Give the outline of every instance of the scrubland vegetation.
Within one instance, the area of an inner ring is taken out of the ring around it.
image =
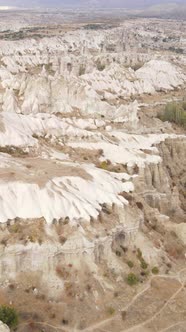
[[[185,128],[186,128],[186,101],[184,101],[180,103],[173,102],[169,103],[166,105],[164,110],[158,114],[158,117],[163,121],[168,121],[172,123],[174,123]]]

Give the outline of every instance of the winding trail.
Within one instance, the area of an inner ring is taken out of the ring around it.
[[[162,330],[159,332],[165,332],[174,327],[176,327],[180,325],[181,324],[182,324],[186,323],[186,320],[182,321],[181,321],[177,323],[173,324]]]
[[[151,321],[159,315],[169,303],[171,300],[175,298],[184,287],[184,281],[181,280],[181,272],[186,271],[186,267],[174,275],[169,276],[165,275],[163,275],[153,276],[149,279],[148,284],[144,289],[134,296],[130,303],[123,308],[122,307],[121,311],[125,311],[128,310],[131,305],[144,293],[151,287],[151,282],[152,280],[160,277],[165,278],[169,278],[174,279],[180,282],[181,286],[169,299],[158,312],[156,312],[153,316],[142,323],[124,330],[119,331],[122,332],[131,332],[137,328],[143,327],[146,324]],[[82,330],[84,332],[93,332],[95,329],[100,328],[120,316],[121,315],[117,314],[116,315],[102,321],[90,326],[89,327]]]
[[[136,329],[142,327],[147,324],[149,323],[161,313],[164,309],[170,302],[170,301],[176,297],[183,288],[184,286],[182,285],[169,299],[158,312],[156,312],[153,316],[142,323],[131,327],[131,328],[120,331],[121,332],[130,332],[134,331],[135,332]]]
[[[144,293],[151,287],[151,282],[152,280],[160,277],[165,278],[170,278],[179,281],[180,285],[181,285],[177,291],[171,296],[161,308],[160,310],[156,312],[153,316],[149,318],[145,321],[141,323],[120,331],[121,332],[138,332],[138,330],[135,330],[143,327],[150,322],[159,315],[161,314],[161,313],[166,307],[180,292],[180,291],[184,289],[185,285],[185,280],[181,281],[181,273],[185,271],[186,271],[186,268],[185,268],[181,270],[176,274],[171,276],[163,275],[153,276],[149,279],[148,284],[144,289],[134,296],[130,303],[123,308],[122,307],[121,311],[125,311],[129,309],[132,304]],[[46,326],[47,326],[54,329],[54,332],[62,331],[65,332],[94,332],[95,329],[100,329],[100,332],[109,332],[103,328],[107,323],[111,322],[119,317],[120,317],[120,312],[119,314],[113,315],[113,316],[92,325],[84,329],[79,330],[75,327],[67,327],[55,326],[48,323],[42,322],[36,322],[37,325]],[[160,331],[161,332],[165,332],[169,330],[171,328],[175,326],[179,326],[179,325],[184,323],[186,320],[184,320],[176,323]],[[28,326],[29,324],[30,323],[25,323],[18,326],[21,327]]]

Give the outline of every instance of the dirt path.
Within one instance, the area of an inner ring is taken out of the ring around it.
[[[173,324],[162,330],[159,332],[165,332],[174,327],[177,327],[181,324],[186,324],[186,320],[182,321],[181,321],[177,323]]]
[[[184,287],[183,284],[169,299],[158,312],[155,313],[152,317],[140,324],[134,326],[128,329],[126,329],[119,332],[135,332],[135,330],[138,331],[135,329],[138,329],[149,323],[161,313],[164,309],[170,302],[171,300],[175,298]]]
[[[174,299],[184,287],[184,283],[186,282],[181,280],[181,273],[185,271],[186,271],[186,268],[185,268],[181,270],[176,274],[171,276],[163,275],[158,275],[158,277],[169,278],[177,280],[181,285],[179,289],[174,293],[158,312],[157,312],[151,317],[142,323],[124,330],[123,330],[119,332],[130,332],[134,331],[135,332],[136,328],[140,329],[139,328],[150,322],[155,318],[162,312],[172,299]],[[117,314],[116,315],[97,323],[90,326],[89,327],[82,330],[84,332],[93,332],[94,330],[102,327],[115,319],[121,315]],[[125,311],[129,309],[132,304],[144,293],[151,287],[151,282],[152,280],[157,278],[157,276],[152,276],[149,281],[147,286],[137,294],[134,297],[128,305],[121,309],[121,311]],[[178,324],[179,323],[175,324],[178,325]],[[161,331],[162,332],[165,330]]]
[[[141,296],[147,291],[150,289],[152,280],[159,278],[174,279],[178,281],[179,281],[180,285],[179,289],[176,290],[176,291],[165,303],[158,311],[145,321],[141,323],[126,329],[119,331],[122,332],[138,332],[139,328],[143,328],[145,325],[149,323],[155,318],[162,313],[162,312],[166,307],[180,292],[185,286],[185,280],[181,280],[181,273],[185,271],[186,271],[186,268],[185,268],[181,270],[175,275],[170,276],[164,275],[153,276],[148,280],[148,285],[137,294],[134,296],[130,303],[123,308],[122,307],[121,311],[125,311],[129,309],[132,304]],[[120,313],[119,313],[90,326],[82,330],[80,330],[75,327],[64,327],[52,325],[48,323],[42,322],[38,322],[35,324],[48,327],[53,328],[55,332],[61,331],[66,332],[94,332],[96,328],[97,329],[100,329],[100,332],[108,332],[108,331],[104,329],[104,324],[105,325],[120,317]],[[178,326],[183,323],[186,322],[186,319],[185,321],[181,321],[170,326],[169,326],[159,332],[165,332],[169,330],[170,328]],[[29,325],[29,323],[25,323],[20,325],[19,328],[24,327]]]
[[[69,328],[65,327],[66,328],[59,326],[55,326],[48,323],[42,322],[36,322],[35,324],[36,326],[40,325],[42,327],[47,326],[45,327],[49,327],[53,329],[55,330],[53,331],[59,332],[57,331],[70,332],[76,332],[77,330],[73,328]],[[22,330],[22,328],[26,327],[24,326],[29,326],[30,323],[25,323],[20,325],[19,326],[19,330],[21,327],[21,332]],[[24,329],[23,331],[24,332]]]

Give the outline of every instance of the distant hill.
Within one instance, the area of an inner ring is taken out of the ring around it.
[[[164,18],[177,19],[181,19],[185,20],[186,18],[186,3],[181,4],[173,3],[166,3],[168,4],[163,4],[152,6],[146,9],[140,13],[140,16],[147,17],[155,17]]]
[[[109,8],[114,7],[134,9],[142,9],[155,5],[159,2],[164,6],[165,4],[165,7],[170,5],[167,3],[172,3],[176,1],[174,0],[0,0],[0,6],[4,6],[25,7],[40,7],[44,8],[49,7],[61,7],[65,6],[88,7],[96,7]],[[186,4],[186,0],[178,0],[177,2],[181,4]],[[149,10],[149,13],[151,10],[157,12],[156,5]],[[161,9],[158,5],[157,9],[159,7],[161,12]]]

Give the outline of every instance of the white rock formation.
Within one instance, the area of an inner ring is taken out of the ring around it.
[[[118,174],[106,172],[98,169],[92,166],[85,166],[84,168],[86,176],[85,178],[81,177],[81,173],[78,177],[78,168],[77,171],[77,175],[70,176],[70,169],[71,165],[66,164],[66,167],[69,167],[69,175],[63,176],[58,178],[54,178],[47,182],[43,187],[38,183],[29,183],[21,181],[4,181],[1,177],[0,186],[0,221],[4,223],[8,219],[13,219],[16,217],[25,218],[37,218],[44,217],[50,224],[55,218],[57,219],[68,217],[72,220],[76,220],[81,219],[88,220],[92,217],[96,218],[101,210],[101,204],[106,203],[110,205],[114,203],[121,206],[128,203],[122,196],[118,196],[118,194],[124,191],[128,192],[133,190],[133,186],[131,182],[121,182],[121,178],[125,178],[125,174]],[[34,178],[32,182],[36,182]]]
[[[167,134],[157,135],[149,135],[126,133],[126,131],[137,130],[139,105],[137,101],[127,101],[132,96],[148,93],[154,93],[161,90],[171,90],[184,84],[186,77],[179,68],[170,62],[154,59],[149,61],[149,56],[144,57],[147,61],[141,68],[135,71],[130,68],[126,68],[126,61],[122,59],[123,55],[119,48],[119,41],[123,42],[124,36],[121,28],[109,32],[105,30],[103,32],[80,30],[69,32],[59,37],[40,39],[38,43],[35,39],[16,41],[0,41],[1,64],[0,69],[0,146],[4,153],[0,153],[1,176],[0,185],[0,223],[16,217],[25,218],[38,218],[43,217],[50,223],[55,219],[68,216],[72,221],[79,219],[90,220],[90,217],[97,217],[103,203],[123,205],[128,202],[119,194],[124,191],[128,192],[133,190],[132,178],[128,177],[127,182],[125,173],[109,172],[86,162],[86,151],[93,155],[98,150],[100,155],[92,162],[98,165],[107,160],[114,166],[121,164],[129,168],[142,167],[150,163],[158,164],[161,160],[155,145],[169,137],[175,137]],[[10,148],[28,153],[28,160],[29,166],[25,164],[24,156],[20,155],[9,157],[5,152],[10,152]],[[106,50],[113,45],[116,57]],[[81,162],[75,161],[75,155],[80,158]],[[104,41],[106,49],[102,50]],[[60,147],[60,151],[55,150]]]
[[[0,320],[0,332],[10,332],[10,330],[7,325],[3,324]]]

